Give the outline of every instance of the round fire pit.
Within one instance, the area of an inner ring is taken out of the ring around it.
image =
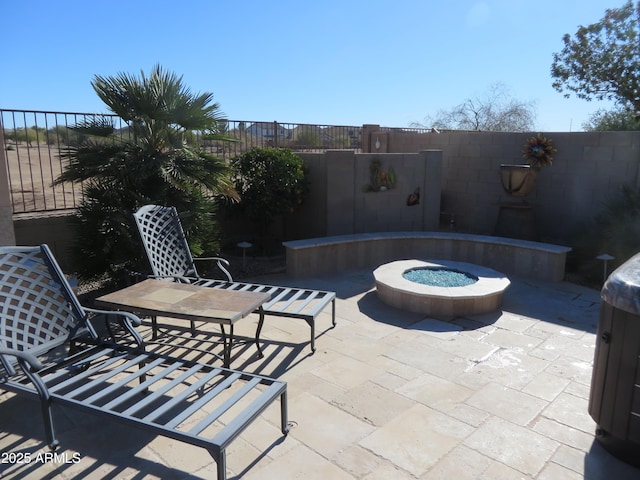
[[[503,294],[511,282],[501,273],[485,267],[467,263],[442,260],[435,261],[401,260],[382,265],[373,272],[376,283],[377,296],[385,303],[397,308],[445,319],[495,311],[502,306]]]

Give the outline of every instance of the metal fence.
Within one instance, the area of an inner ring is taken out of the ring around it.
[[[0,109],[0,122],[3,147],[7,160],[13,214],[60,211],[75,209],[82,200],[82,184],[53,184],[65,168],[65,160],[62,155],[68,146],[82,140],[81,134],[75,127],[92,123],[103,123],[113,126],[116,135],[121,139],[127,139],[130,131],[126,122],[114,115],[81,113],[33,111]],[[362,128],[358,126],[346,126],[229,120],[220,124],[220,131],[234,141],[211,141],[199,132],[195,132],[196,140],[201,147],[221,158],[228,160],[254,147],[285,147],[295,151],[318,152],[335,148],[361,150]]]

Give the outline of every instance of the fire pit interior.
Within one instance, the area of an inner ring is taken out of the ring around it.
[[[403,273],[403,278],[424,285],[444,287],[458,287],[467,286],[477,282],[478,278],[472,274],[448,268],[438,267],[421,267],[408,270]]]

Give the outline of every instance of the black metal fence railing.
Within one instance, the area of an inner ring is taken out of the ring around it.
[[[82,139],[75,126],[91,123],[103,123],[113,126],[117,135],[122,139],[126,139],[130,131],[126,122],[114,115],[81,113],[34,111],[0,109],[0,132],[7,161],[12,209],[14,214],[67,210],[76,208],[82,200],[82,184],[53,184],[65,168],[65,161],[62,156],[67,146]],[[220,132],[234,141],[211,140],[196,131],[196,140],[202,148],[226,160],[233,158],[254,147],[284,147],[297,151],[318,152],[335,148],[361,150],[362,128],[357,126],[344,126],[228,120],[221,123]]]
[[[321,151],[338,148],[359,150],[361,147],[362,127],[350,126],[344,126],[269,122],[258,122],[234,121],[228,120],[221,127],[221,133],[236,140],[232,142],[208,141],[199,136],[198,141],[201,146],[227,160],[241,154],[252,147],[277,147],[288,148],[295,151]]]
[[[418,134],[434,132],[434,128],[418,127],[380,127],[379,131],[383,132],[394,133],[405,133],[414,134],[418,133]]]
[[[64,163],[60,156],[64,147],[77,139],[72,126],[93,120],[106,120],[121,128],[122,122],[116,116],[78,113],[0,110],[0,124],[2,128],[3,146],[8,166],[7,171],[13,213],[68,210],[77,207],[82,195],[81,186],[68,184],[53,185],[54,180],[63,172]]]

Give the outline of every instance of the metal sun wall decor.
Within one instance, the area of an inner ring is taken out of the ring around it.
[[[406,202],[407,206],[414,206],[419,204],[420,198],[420,188],[416,186],[416,189],[410,194],[409,195]]]

